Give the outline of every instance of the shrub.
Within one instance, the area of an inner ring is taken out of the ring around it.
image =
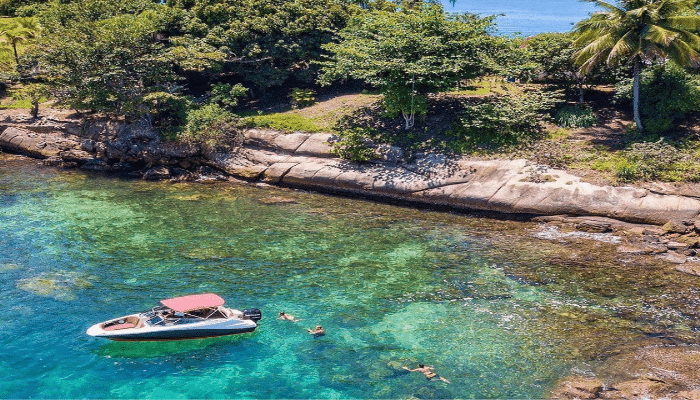
[[[555,123],[561,127],[572,128],[591,127],[597,123],[597,118],[589,106],[577,104],[578,105],[567,105],[561,108],[555,115]]]
[[[672,130],[677,123],[682,120],[690,113],[700,110],[700,78],[690,74],[684,70],[670,63],[659,65],[652,68],[648,68],[641,73],[640,102],[640,109],[645,130],[649,133],[658,135]],[[625,79],[617,87],[615,97],[616,101],[632,101],[632,79]]]
[[[675,147],[661,139],[656,142],[648,142],[634,143],[623,154],[627,162],[618,164],[616,172],[618,178],[625,181],[640,180],[667,180],[673,171],[677,168],[677,164],[683,160],[682,154]]]
[[[413,128],[416,115],[425,115],[427,112],[427,102],[424,96],[418,94],[412,89],[408,87],[399,85],[390,85],[383,90],[384,98],[382,103],[385,110],[385,117],[395,118],[401,115],[404,119],[406,123],[404,128],[408,129]]]
[[[227,83],[219,83],[212,85],[210,91],[206,93],[210,96],[207,100],[210,103],[215,103],[230,110],[232,110],[238,106],[238,99],[246,95],[248,89],[241,85],[242,84],[231,85]]]
[[[331,152],[335,155],[341,158],[357,162],[366,162],[377,157],[374,150],[368,146],[369,139],[367,137],[367,133],[361,129],[352,129],[354,130],[343,131],[340,135],[340,139],[337,141],[331,144]]]
[[[507,146],[513,146],[532,139],[540,135],[543,131],[542,122],[548,117],[548,113],[561,99],[561,92],[554,92],[533,91],[521,93],[513,93],[488,99],[484,102],[465,105],[465,110],[457,125],[449,133],[457,138],[452,146],[454,150],[461,152],[471,150],[484,150],[488,151]]]
[[[151,114],[154,118],[154,124],[162,137],[171,139],[176,137],[182,128],[181,128],[186,119],[191,102],[189,98],[166,92],[155,92],[147,94],[144,98],[144,105],[149,108]]]
[[[237,144],[238,135],[235,134],[237,125],[237,120],[234,114],[224,109],[217,104],[213,103],[198,108],[192,109],[187,113],[186,124],[179,136],[180,140],[192,142],[199,142],[211,148],[222,147],[226,147]]]

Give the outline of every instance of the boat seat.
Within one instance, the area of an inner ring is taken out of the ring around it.
[[[111,331],[123,329],[134,328],[136,325],[132,323],[124,323],[120,324],[112,325],[111,326],[103,328],[104,331]]]

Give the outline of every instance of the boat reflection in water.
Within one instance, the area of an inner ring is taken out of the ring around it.
[[[226,302],[219,296],[212,293],[207,293],[162,300],[159,305],[145,312],[124,316],[93,325],[87,331],[88,335],[112,340],[125,341],[175,340],[213,337],[236,334],[254,331],[262,316],[260,310],[252,309],[241,311],[223,306]]]

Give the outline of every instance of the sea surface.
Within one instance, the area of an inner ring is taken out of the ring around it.
[[[590,13],[601,10],[594,6],[591,2],[575,0],[486,0],[482,1],[472,0],[456,0],[454,4],[447,0],[441,0],[447,12],[467,12],[479,14],[483,16],[490,15],[500,15],[496,20],[498,33],[505,35],[517,35],[528,36],[546,32],[569,32],[576,23],[588,17]]]
[[[0,349],[0,398],[248,398],[252,399],[447,398],[542,398],[560,378],[573,373],[589,373],[602,354],[659,335],[682,337],[694,331],[678,297],[698,286],[698,280],[615,252],[616,237],[565,233],[536,224],[421,210],[289,190],[230,183],[213,184],[149,182],[50,169],[37,162],[0,154]],[[87,336],[84,331],[93,323],[147,309],[163,298],[206,292],[219,293],[233,308],[260,308],[264,314],[256,332],[220,338],[170,342],[112,342]],[[404,371],[403,366],[415,367],[419,362],[432,366],[452,383],[426,380],[421,374]],[[317,325],[325,326],[327,335],[313,339],[305,329]],[[275,319],[280,310],[298,317],[297,323]]]

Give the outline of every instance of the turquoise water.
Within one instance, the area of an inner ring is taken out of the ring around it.
[[[545,32],[567,32],[571,30],[574,24],[588,17],[590,13],[599,10],[590,2],[575,0],[490,0],[486,1],[456,0],[453,6],[449,1],[444,0],[445,10],[449,12],[469,12],[484,15],[500,15],[496,20],[499,33],[509,35],[517,33],[527,36]]]
[[[0,319],[0,398],[262,398],[536,398],[544,396],[557,379],[584,367],[606,345],[634,342],[656,326],[647,316],[635,321],[618,317],[620,308],[635,310],[642,296],[658,296],[658,286],[641,294],[632,286],[620,286],[627,278],[608,273],[599,284],[583,283],[590,270],[571,261],[572,251],[560,244],[532,237],[534,225],[415,210],[294,191],[229,184],[214,185],[155,183],[56,171],[0,155],[0,304],[5,311]],[[162,298],[203,292],[218,292],[235,308],[260,307],[264,316],[256,332],[222,338],[174,342],[126,343],[90,338],[83,333],[93,323],[148,308]],[[400,368],[420,362],[433,366],[452,383],[428,382],[418,373],[410,374]],[[609,252],[604,242],[587,256],[584,265],[597,268],[595,251]],[[325,326],[328,335],[313,339],[305,329],[318,324]],[[302,320],[295,323],[274,318],[282,310]]]

